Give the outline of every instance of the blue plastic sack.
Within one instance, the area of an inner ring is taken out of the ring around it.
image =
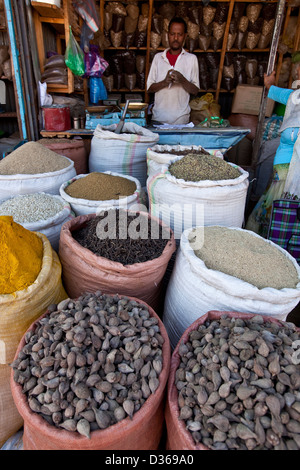
[[[98,100],[103,100],[107,99],[108,95],[107,96],[107,91],[103,82],[101,78],[97,77],[90,77],[90,100],[92,104],[96,104],[100,101]]]

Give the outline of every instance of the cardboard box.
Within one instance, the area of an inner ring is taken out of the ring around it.
[[[263,90],[263,86],[257,86],[247,85],[242,84],[237,86],[235,92],[233,100],[231,112],[233,113],[237,113],[254,115],[258,116],[259,114],[261,99]],[[267,101],[266,113],[266,117],[270,117],[272,114],[275,102],[268,98]]]

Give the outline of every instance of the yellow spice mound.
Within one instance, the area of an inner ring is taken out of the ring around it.
[[[28,287],[35,281],[42,267],[43,249],[43,242],[35,233],[28,230],[22,226],[14,222],[12,216],[0,216],[0,295],[5,294],[10,294]]]

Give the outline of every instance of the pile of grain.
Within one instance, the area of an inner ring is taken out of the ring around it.
[[[99,201],[110,200],[115,200],[123,197],[127,197],[134,194],[136,190],[136,184],[134,181],[118,176],[98,172],[94,172],[82,178],[78,178],[64,189],[69,196],[75,198]]]
[[[66,158],[58,154],[36,142],[28,142],[19,147],[2,160],[0,162],[0,175],[27,174],[39,174],[58,171],[67,167],[72,163]]]
[[[202,230],[204,230],[204,241],[203,246],[199,249],[195,250],[195,254],[203,261],[208,269],[212,269],[235,277],[251,284],[261,289],[267,287],[271,287],[276,289],[291,288],[296,288],[297,284],[300,280],[296,269],[292,262],[278,249],[262,238],[254,235],[246,231],[230,229],[225,227],[211,226],[192,230],[189,237],[190,241],[202,237]]]
[[[14,221],[21,224],[42,221],[54,216],[64,209],[64,204],[61,200],[54,196],[43,193],[32,193],[34,194],[23,195],[19,195],[3,202],[0,206],[0,215],[9,215],[13,217]]]
[[[169,173],[179,179],[195,182],[203,180],[209,180],[213,181],[222,180],[226,180],[238,178],[241,174],[239,170],[220,158],[212,155],[207,155],[203,154],[199,155],[189,153],[189,154],[174,162],[169,167]]]

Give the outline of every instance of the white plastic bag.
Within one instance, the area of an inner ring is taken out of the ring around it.
[[[69,181],[62,184],[60,188],[60,194],[63,200],[69,203],[76,216],[90,214],[94,213],[99,214],[99,212],[112,208],[119,208],[137,210],[142,210],[142,206],[140,206],[141,188],[141,184],[136,178],[126,175],[122,175],[107,171],[104,173],[125,178],[135,182],[136,186],[135,192],[131,195],[120,199],[99,201],[83,199],[84,198],[75,198],[66,193],[65,189],[76,180],[87,176],[86,174],[78,175]]]
[[[97,171],[101,172],[110,171],[135,177],[140,181],[142,187],[146,186],[147,172],[147,149],[159,141],[159,135],[148,130],[132,122],[125,122],[122,134],[114,134],[117,124],[109,126],[103,126],[97,125],[91,141],[91,148],[89,158],[89,172]]]
[[[177,253],[175,264],[167,290],[164,308],[163,321],[168,333],[172,347],[175,347],[185,329],[197,319],[211,310],[232,311],[268,315],[279,320],[285,320],[287,316],[300,300],[300,281],[295,289],[287,288],[282,289],[266,288],[260,289],[251,284],[229,275],[207,268],[204,262],[196,256],[190,245],[188,237],[191,229],[185,231],[182,235]],[[269,240],[265,241],[283,253],[294,265],[300,278],[300,267],[292,256],[280,247]],[[252,235],[261,238],[253,232],[246,231]],[[239,228],[231,228],[235,230],[243,230]]]
[[[287,178],[285,183],[284,192],[283,198],[290,199],[300,199],[300,133],[294,145],[293,153],[289,167]]]

